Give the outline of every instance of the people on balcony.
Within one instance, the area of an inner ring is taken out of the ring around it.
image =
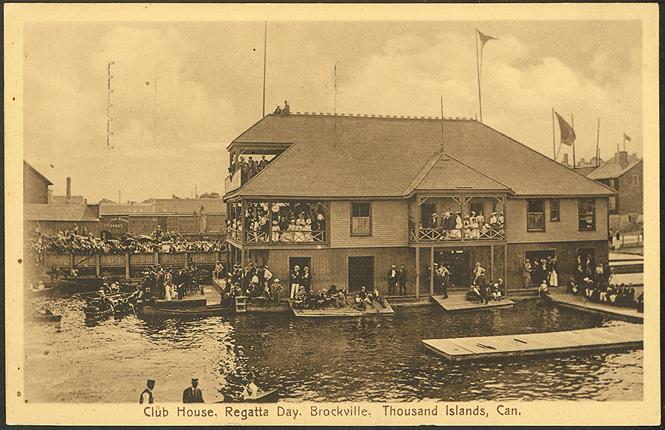
[[[420,240],[457,240],[462,239],[467,240],[492,239],[503,238],[505,233],[503,222],[504,221],[503,212],[493,212],[489,218],[486,218],[482,212],[478,213],[473,211],[469,214],[462,216],[462,212],[459,211],[454,213],[448,212],[442,212],[440,216],[434,211],[429,217],[424,218],[422,224],[419,229],[419,236]],[[416,227],[411,218],[409,220],[409,227],[410,231],[415,231]]]
[[[239,156],[237,160],[232,156],[231,164],[228,169],[231,179],[236,173],[240,172],[241,178],[241,183],[245,183],[269,165],[272,160],[268,160],[265,155],[262,155],[260,161],[256,161],[252,156],[249,156],[247,162],[243,156]]]
[[[247,234],[246,240],[253,243],[260,242],[324,242],[326,225],[324,205],[320,203],[298,202],[273,203],[273,207],[269,210],[267,202],[247,202],[245,209],[245,222]],[[232,238],[237,226],[242,223],[237,219],[229,221]]]

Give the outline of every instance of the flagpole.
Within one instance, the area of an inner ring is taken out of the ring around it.
[[[623,150],[625,153],[626,149],[626,135],[624,131],[623,136]]]
[[[262,109],[262,117],[265,117],[265,110],[266,88],[266,73],[267,41],[267,21],[264,21],[264,34],[263,67],[263,86]]]
[[[478,31],[476,28],[475,41],[476,46],[477,68],[478,94],[479,100],[479,114],[480,122],[483,123],[482,114],[482,108],[481,87],[481,79],[480,75],[481,71],[480,66],[480,56],[483,54],[481,50],[479,54],[479,38]]]
[[[573,169],[575,169],[576,165],[575,146],[575,140],[577,139],[574,139],[572,145],[573,143]],[[571,126],[573,130],[573,134],[574,132],[574,118],[572,113],[571,116]]]
[[[598,167],[600,163],[599,159],[600,157],[599,139],[600,127],[600,118],[598,118],[597,129],[597,134],[596,153],[596,167]]]
[[[442,155],[444,151],[444,123],[443,104],[443,98],[441,94],[440,99],[441,119],[441,151]]]
[[[552,119],[552,132],[553,152],[553,160],[556,161],[557,157],[556,151],[555,134],[555,129],[554,114],[554,110],[552,106],[552,111],[551,115]]]

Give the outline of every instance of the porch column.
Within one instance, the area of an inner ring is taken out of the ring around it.
[[[125,275],[126,279],[129,279],[130,277],[130,257],[129,253],[125,253]]]
[[[245,201],[246,200],[242,199],[240,200],[241,204],[241,218],[240,222],[241,230],[241,236],[240,241],[243,245],[246,241],[247,234],[245,227]]]
[[[415,255],[416,262],[415,275],[415,282],[416,286],[415,291],[416,299],[419,299],[420,293],[419,291],[420,287],[420,269],[419,271],[420,263],[420,248],[416,246],[415,250],[416,254]]]
[[[243,249],[240,250],[241,256],[241,265],[244,270],[245,264],[245,250]]]
[[[508,271],[507,268],[507,260],[508,262],[507,255],[508,257],[507,248],[507,244],[504,244],[504,281],[505,291],[507,294],[507,288],[509,284],[509,282],[507,276]],[[505,216],[505,211],[504,214]]]
[[[490,256],[490,278],[493,282],[494,280],[494,245],[490,245],[490,251],[491,249]]]
[[[430,296],[434,296],[434,268],[433,270],[434,262],[434,248],[432,245],[431,249],[430,258]]]
[[[100,254],[96,254],[95,257],[96,275],[98,277],[99,277],[101,273],[100,260]]]

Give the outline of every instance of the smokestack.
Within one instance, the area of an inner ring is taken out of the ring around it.
[[[66,194],[67,202],[70,203],[71,201],[71,179],[72,178],[68,177],[66,179]]]
[[[617,162],[618,162],[622,169],[626,167],[629,164],[628,159],[628,153],[625,151],[620,151],[616,154],[615,158]]]
[[[562,164],[569,166],[570,165],[569,162],[568,154],[566,153],[564,153],[563,156],[563,160]]]

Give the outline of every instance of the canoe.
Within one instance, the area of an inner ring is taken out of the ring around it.
[[[27,288],[27,291],[35,295],[37,295],[46,294],[57,290],[57,286],[50,286],[52,287],[48,287],[41,289],[31,288]]]
[[[102,277],[72,277],[70,278],[60,278],[57,283],[59,289],[66,293],[77,293],[98,291],[102,284]]]
[[[233,313],[233,308],[225,305],[214,305],[185,308],[168,308],[152,305],[145,305],[141,308],[138,308],[139,313],[144,316],[176,317],[181,316],[202,316],[200,317],[216,316]]]
[[[87,309],[84,310],[86,320],[95,320],[93,321],[99,320],[110,317],[110,316],[114,314],[114,310],[113,309],[109,307],[108,309],[97,311],[90,311]]]

